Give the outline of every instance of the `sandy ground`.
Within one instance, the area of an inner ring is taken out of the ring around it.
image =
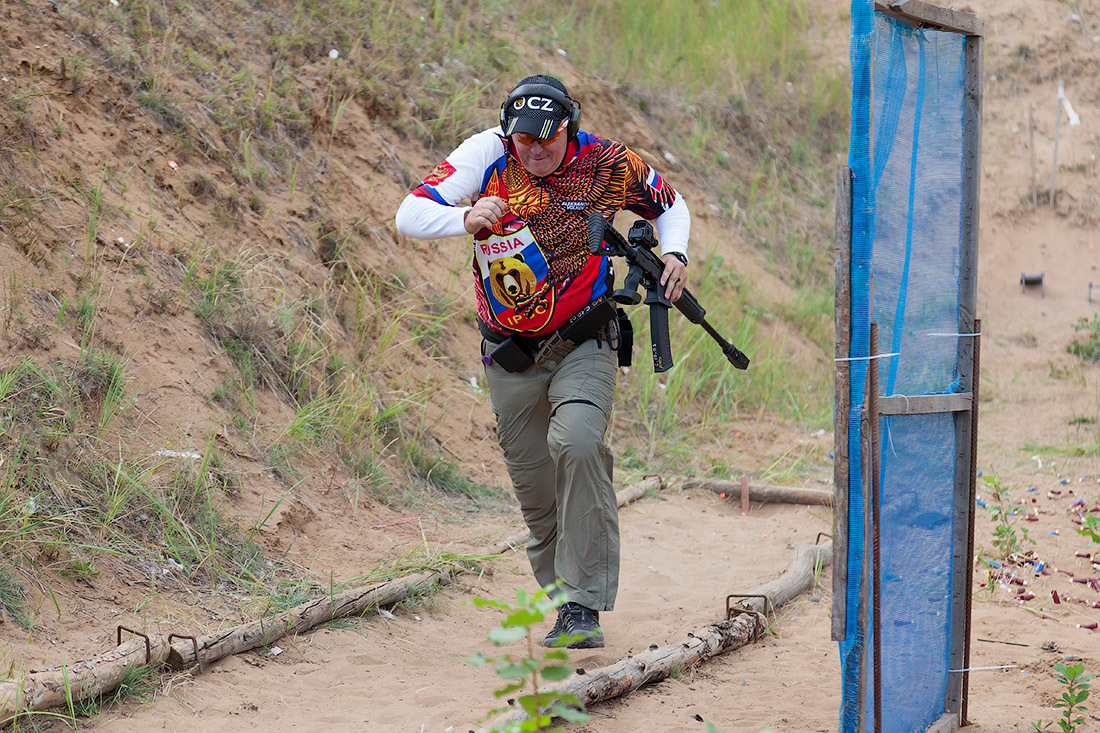
[[[327,629],[278,643],[284,651],[275,658],[252,653],[231,657],[148,706],[102,717],[92,729],[108,731],[154,730],[342,730],[419,731],[470,730],[495,703],[491,691],[500,684],[492,669],[475,667],[464,660],[477,652],[493,653],[485,632],[501,620],[498,612],[478,609],[467,601],[475,595],[514,600],[516,586],[534,591],[522,553],[508,553],[492,576],[470,579],[428,600],[425,607],[357,621],[351,629]],[[818,531],[828,530],[828,515],[821,508],[757,505],[744,517],[738,506],[709,493],[673,492],[626,507],[622,512],[623,560],[622,588],[615,612],[601,614],[608,642],[604,649],[571,651],[571,664],[589,669],[609,664],[625,656],[682,639],[691,631],[723,617],[725,594],[751,591],[776,576],[774,568],[786,568],[793,546],[813,542]],[[730,657],[684,673],[681,678],[644,689],[628,701],[598,707],[585,731],[678,731],[703,728],[696,714],[726,730],[757,730],[788,719],[815,731],[832,729],[835,690],[789,676],[787,663],[815,669],[823,680],[837,676],[836,653],[826,636],[801,649],[791,638],[828,623],[828,601],[818,592],[815,603],[803,598],[785,608],[780,632],[758,643],[758,659],[747,665]],[[803,710],[785,709],[786,688],[797,687]]]
[[[978,314],[983,319],[982,392],[978,464],[985,474],[995,472],[1038,521],[1023,521],[1048,567],[1086,577],[1099,574],[1080,553],[1097,551],[1073,531],[1073,501],[1096,507],[1100,494],[1100,457],[1096,454],[1100,413],[1100,370],[1065,353],[1077,319],[1097,312],[1087,298],[1089,282],[1100,286],[1096,225],[1100,220],[1095,160],[1100,122],[1100,1],[1069,4],[1058,0],[976,0],[965,5],[987,21],[984,163]],[[201,675],[178,677],[150,703],[113,708],[79,724],[81,729],[100,731],[467,731],[494,705],[495,674],[464,661],[473,653],[492,651],[485,634],[500,618],[468,603],[476,595],[511,598],[518,586],[533,590],[524,556],[509,552],[490,576],[464,578],[411,609],[397,608],[393,619],[376,616],[282,640],[280,655],[246,653],[220,661]],[[726,594],[750,591],[782,573],[793,549],[831,527],[828,509],[755,504],[748,515],[714,494],[671,490],[622,510],[622,583],[617,609],[603,615],[608,647],[572,654],[573,665],[593,669],[656,644],[670,643],[723,615]],[[841,681],[836,644],[829,640],[830,585],[827,572],[816,587],[785,608],[773,635],[617,701],[594,706],[590,724],[569,727],[574,732],[705,731],[704,720],[729,733],[834,731]],[[1099,594],[1061,572],[1025,578],[1036,598],[1022,603],[1008,584],[990,581],[985,566],[975,570],[972,667],[1006,667],[971,674],[969,710],[975,732],[1031,730],[1031,721],[1054,719],[1058,688],[1051,665],[1071,655],[1085,661],[1086,671],[1100,672],[1100,633],[1078,626],[1100,619]],[[452,527],[410,528],[406,536],[390,533],[392,544],[412,543],[421,532],[434,544],[468,550],[516,531],[516,517],[500,517],[456,539]],[[1061,121],[1056,204],[1047,205],[1053,156],[1057,81],[1062,80],[1082,125]],[[826,6],[825,42],[845,64],[847,2],[834,0]],[[795,444],[813,440],[822,459],[810,484],[823,489],[831,478],[830,437],[785,432],[773,438]],[[316,546],[355,542],[356,536],[304,518],[300,528]],[[107,637],[65,640],[70,658],[103,650]],[[979,511],[976,538],[978,549],[992,549],[992,522]],[[1045,294],[1019,288],[1020,273],[1045,273]],[[1051,590],[1089,602],[1052,604]],[[1028,108],[1033,106],[1035,171],[1028,127]],[[1091,447],[1092,455],[1074,456],[1074,446]],[[1100,716],[1091,715],[1085,729],[1100,728]],[[1038,204],[1030,203],[1034,179]],[[730,430],[752,431],[749,423]]]

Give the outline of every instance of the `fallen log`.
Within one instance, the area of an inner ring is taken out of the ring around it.
[[[13,671],[9,679],[0,681],[0,728],[28,713],[69,706],[78,701],[95,698],[116,689],[127,669],[165,663],[177,669],[203,666],[233,654],[268,646],[286,635],[302,633],[320,624],[339,618],[361,615],[371,610],[395,604],[417,593],[449,581],[462,568],[451,568],[403,576],[369,588],[357,588],[301,604],[284,612],[200,637],[183,637],[176,635],[149,634],[86,660],[38,671]],[[662,486],[660,479],[648,479],[617,493],[617,503],[621,507]],[[475,554],[483,557],[501,554],[524,543],[527,537],[526,530]]]
[[[128,668],[162,663],[168,656],[168,645],[162,636],[149,636],[149,643],[142,639],[129,640],[113,649],[82,661],[46,670],[24,674],[17,671],[11,679],[0,682],[0,728],[26,712],[68,707],[78,701],[97,697],[115,689]]]
[[[661,647],[652,647],[647,651],[624,659],[611,665],[590,671],[581,670],[556,689],[560,694],[572,694],[585,706],[628,694],[644,685],[665,679],[675,671],[682,671],[725,652],[744,646],[758,638],[763,621],[757,614],[772,613],[812,585],[817,571],[831,562],[832,554],[831,542],[820,546],[804,546],[797,548],[784,575],[758,589],[755,594],[770,599],[765,610],[765,600],[758,598],[746,599],[739,605],[754,613],[740,613],[697,630],[681,642]],[[524,711],[518,709],[482,731],[495,730],[508,723],[523,721],[529,718]]]
[[[362,615],[372,609],[393,605],[419,592],[428,590],[449,580],[453,571],[435,570],[402,577],[369,589],[358,588],[297,606],[279,615],[264,617],[233,628],[204,636],[195,643],[178,642],[173,645],[167,659],[168,665],[176,669],[184,669],[259,647],[266,647],[285,636],[298,634],[335,619]]]
[[[808,488],[773,486],[769,485],[749,484],[748,488],[750,501],[818,505],[832,505],[832,491]],[[685,478],[682,485],[684,489],[698,488],[707,490],[733,498],[741,497],[741,482],[711,479]]]

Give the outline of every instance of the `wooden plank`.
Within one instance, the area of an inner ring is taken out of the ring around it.
[[[954,594],[951,665],[955,669],[969,668],[970,651],[975,495],[980,376],[980,336],[959,339],[958,367],[967,379],[960,384],[974,396],[972,407],[960,424],[959,438],[966,441],[965,466],[960,465],[957,472],[956,503],[961,506],[956,513],[956,548],[954,574],[957,582]],[[959,333],[980,333],[980,321],[976,316],[980,211],[981,147],[982,126],[983,41],[981,37],[968,37],[965,42],[965,88],[963,130],[963,212],[960,241]],[[958,711],[960,723],[966,724],[968,711],[969,674],[964,672],[954,686],[949,685],[945,701],[946,709]]]
[[[972,411],[955,413],[955,437],[953,509],[953,533],[951,539],[951,555],[952,561],[950,590],[951,596],[950,614],[949,669],[965,669],[964,653],[968,627],[966,618],[967,600],[966,596],[967,578],[973,571],[966,560],[969,545],[967,540],[972,512],[969,503],[969,483],[968,476],[971,459],[971,433],[973,425]],[[944,708],[946,712],[958,716],[962,705],[963,682],[966,672],[948,673],[944,695]],[[972,373],[971,364],[960,361],[958,366],[963,384],[968,384]],[[966,338],[959,341],[969,342],[964,346],[969,348],[974,339]]]
[[[973,320],[976,316],[977,273],[980,215],[980,186],[982,162],[982,150],[981,146],[983,103],[982,97],[983,51],[981,38],[968,38],[965,45],[965,58],[966,62],[963,131],[963,173],[962,190],[963,200],[960,239],[960,333],[973,333]],[[969,366],[968,361],[960,366]]]
[[[983,21],[974,14],[945,8],[922,0],[892,0],[887,2],[875,2],[876,11],[916,27],[934,30],[953,32],[968,36],[981,36],[983,32]]]
[[[834,642],[844,640],[846,631],[847,561],[849,462],[850,361],[834,361],[834,462],[832,596],[831,637]],[[849,356],[851,335],[851,311],[850,272],[852,224],[852,171],[846,164],[836,171],[835,286],[835,357],[842,360]]]
[[[972,403],[972,394],[968,393],[961,393],[926,395],[895,395],[879,398],[879,415],[912,415],[970,411]]]

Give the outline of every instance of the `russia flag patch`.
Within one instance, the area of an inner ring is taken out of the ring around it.
[[[649,187],[657,191],[662,191],[664,185],[663,180],[657,172],[651,167],[648,168],[648,173],[646,182]]]

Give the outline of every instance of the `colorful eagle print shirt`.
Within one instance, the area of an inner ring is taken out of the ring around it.
[[[673,206],[678,194],[643,160],[623,144],[582,131],[569,144],[561,168],[545,178],[530,177],[498,127],[470,136],[422,181],[411,194],[451,207],[466,199],[474,201],[483,196],[499,196],[507,205],[507,213],[490,229],[483,229],[474,235],[472,262],[479,318],[495,332],[534,336],[552,333],[578,311],[607,292],[612,280],[608,258],[590,254],[587,244],[587,217],[597,210],[609,221],[623,208],[653,221]],[[686,249],[687,232],[683,232],[683,243],[673,249]]]

